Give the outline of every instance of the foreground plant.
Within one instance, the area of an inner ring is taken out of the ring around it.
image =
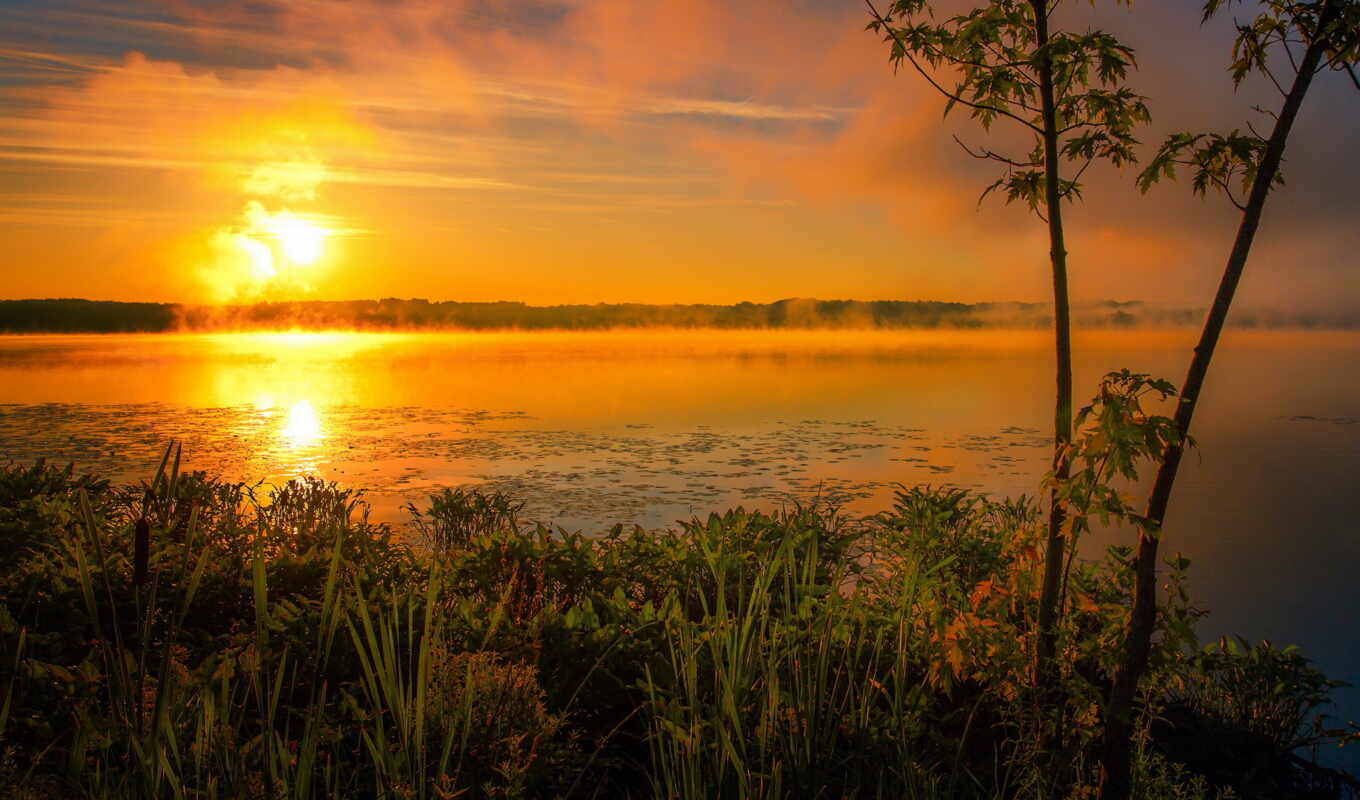
[[[517,523],[509,497],[472,491],[432,497],[415,522],[429,540],[410,544],[386,525],[369,524],[359,493],[317,480],[297,481],[266,494],[178,468],[172,452],[159,476],[141,487],[115,487],[59,470],[0,469],[0,544],[24,542],[0,583],[0,796],[113,798],[526,797],[860,797],[980,798],[1052,796],[1051,764],[1069,762],[1072,793],[1094,791],[1102,680],[1112,672],[1132,583],[1126,553],[1071,563],[1058,621],[1059,682],[1068,733],[1060,743],[1036,739],[1031,680],[1044,519],[1030,500],[997,501],[956,488],[904,487],[889,510],[860,520],[819,505],[765,512],[736,509],[658,531],[617,527],[598,538]],[[1179,715],[1176,730],[1138,724],[1133,775],[1145,798],[1210,798],[1215,784],[1261,793],[1260,770],[1242,770],[1229,752],[1196,750],[1175,731],[1205,730],[1226,741],[1268,742],[1254,761],[1270,765],[1270,788],[1322,785],[1293,755],[1315,704],[1332,686],[1296,654],[1261,647],[1197,654],[1187,633],[1196,613],[1179,587],[1157,642],[1152,677],[1170,690],[1150,699],[1158,710]],[[1126,514],[1128,502],[1108,484],[1162,443],[1170,422],[1142,411],[1142,401],[1169,388],[1137,373],[1114,373],[1081,419],[1069,479],[1060,486],[1077,533],[1104,514]]]
[[[1132,50],[1104,31],[1073,32],[1052,29],[1051,20],[1058,4],[1049,0],[996,0],[939,21],[934,15],[935,4],[922,0],[895,0],[881,13],[872,0],[866,0],[872,17],[869,28],[884,35],[894,66],[909,65],[946,99],[945,113],[962,106],[987,130],[998,120],[1013,124],[1033,145],[1027,152],[1009,154],[963,145],[971,156],[1000,163],[1004,172],[982,194],[1002,189],[1008,202],[1022,202],[1047,225],[1053,288],[1056,370],[1053,471],[1060,483],[1068,476],[1067,452],[1072,436],[1072,366],[1067,254],[1062,203],[1081,197],[1081,176],[1098,160],[1118,166],[1135,161],[1135,127],[1150,120],[1144,98],[1122,84],[1135,62]],[[1064,499],[1055,491],[1052,495],[1041,590],[1034,674],[1043,705],[1052,705],[1057,684],[1056,631],[1067,540]],[[958,80],[951,88],[936,76],[945,69]]]

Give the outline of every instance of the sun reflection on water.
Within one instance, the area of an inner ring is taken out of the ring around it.
[[[285,443],[292,449],[300,449],[316,446],[323,438],[323,429],[319,415],[309,400],[303,399],[295,402],[289,409],[281,431]]]

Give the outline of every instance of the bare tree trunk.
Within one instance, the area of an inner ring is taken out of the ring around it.
[[[1180,441],[1169,448],[1157,475],[1137,545],[1134,601],[1124,656],[1115,677],[1106,714],[1102,763],[1101,800],[1127,800],[1131,793],[1131,771],[1133,707],[1138,683],[1148,664],[1156,621],[1157,591],[1156,569],[1160,533],[1184,451]],[[1277,121],[1251,188],[1249,198],[1213,304],[1209,312],[1182,389],[1175,420],[1182,442],[1187,436],[1206,375],[1252,245],[1270,189],[1275,180],[1293,124],[1327,46],[1319,35],[1306,51]],[[1328,25],[1336,12],[1336,3],[1330,3],[1323,9],[1318,29]]]
[[[1072,433],[1072,372],[1066,254],[1062,219],[1057,126],[1051,63],[1046,50],[1049,39],[1047,9],[1045,0],[1030,0],[1035,16],[1037,48],[1041,54],[1038,65],[1043,123],[1046,204],[1053,283],[1056,363],[1056,398],[1054,424],[1054,469],[1060,482],[1068,477],[1069,467],[1066,452]],[[1051,698],[1057,684],[1056,641],[1057,608],[1066,544],[1063,528],[1065,511],[1056,490],[1052,493],[1046,552],[1038,614],[1038,634],[1035,658],[1035,680],[1042,701]]]

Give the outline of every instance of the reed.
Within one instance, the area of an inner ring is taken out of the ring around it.
[[[313,479],[266,491],[183,470],[178,448],[170,448],[152,479],[130,488],[46,466],[0,469],[0,537],[13,546],[0,579],[0,793],[17,797],[165,798],[822,797],[1054,797],[1045,767],[1058,757],[1074,764],[1072,785],[1090,787],[1103,691],[1132,583],[1126,556],[1072,566],[1058,641],[1069,738],[1042,746],[1028,674],[1036,627],[1035,576],[1043,514],[1028,500],[1004,502],[949,489],[906,488],[882,514],[856,520],[817,504],[774,512],[728,511],[663,531],[616,528],[596,538],[519,524],[511,499],[468,491],[435,496],[405,531],[369,521],[361,493]],[[1315,725],[1313,713],[1334,686],[1294,652],[1226,645],[1204,655],[1171,628],[1161,641],[1148,709],[1174,715],[1181,727],[1273,743],[1258,752],[1271,769],[1227,770],[1226,754],[1190,750],[1153,712],[1140,722],[1136,774],[1145,798],[1213,797],[1225,790],[1287,797],[1324,787],[1343,792],[1350,778],[1308,765],[1300,752],[1347,733]],[[1186,630],[1197,612],[1175,591],[1164,614]]]

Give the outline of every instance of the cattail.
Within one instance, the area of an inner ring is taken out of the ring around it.
[[[135,587],[140,587],[145,584],[147,578],[149,559],[150,535],[150,525],[145,516],[137,520],[135,528],[133,565],[134,569],[133,579]]]

